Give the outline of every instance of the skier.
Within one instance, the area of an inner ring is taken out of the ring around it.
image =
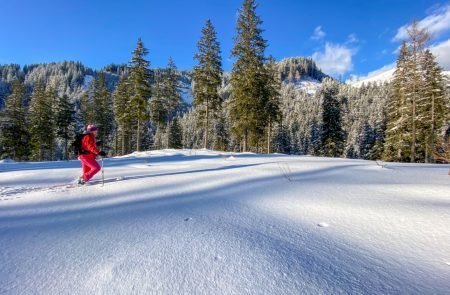
[[[99,155],[102,157],[106,157],[106,153],[103,151],[99,151],[95,139],[98,129],[95,125],[88,125],[85,132],[81,142],[81,152],[79,158],[82,164],[83,175],[78,179],[78,184],[84,185],[88,181],[101,169],[100,165],[96,162],[96,156]]]

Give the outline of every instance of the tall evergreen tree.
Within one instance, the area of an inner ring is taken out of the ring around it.
[[[445,83],[442,75],[442,71],[431,52],[427,49],[424,53],[421,61],[424,77],[423,81],[422,94],[418,101],[418,109],[419,115],[418,120],[419,124],[419,140],[423,143],[422,146],[424,153],[425,162],[429,162],[433,160],[433,155],[435,151],[435,146],[437,142],[442,142],[441,130],[444,124],[449,117],[450,113],[448,108],[449,106],[449,99],[446,95],[445,90]]]
[[[168,120],[168,123],[174,118],[181,104],[182,98],[181,100],[180,85],[179,74],[176,66],[174,61],[170,56],[168,63],[165,73],[163,77],[163,82],[162,80],[164,95],[166,100]]]
[[[202,35],[197,44],[198,52],[195,56],[198,62],[194,69],[193,76],[194,87],[193,92],[194,98],[193,102],[199,111],[200,117],[204,122],[204,149],[208,148],[209,136],[209,129],[210,117],[215,117],[222,103],[222,99],[218,92],[221,85],[223,72],[222,67],[220,45],[217,39],[217,34],[210,20],[208,19],[205,26],[202,30]]]
[[[330,79],[325,79],[321,90],[318,91],[318,95],[321,97],[322,105],[322,117],[321,140],[321,154],[325,156],[334,157],[342,156],[344,140],[344,132],[342,128],[341,109],[340,101],[338,99],[339,83]]]
[[[116,140],[120,133],[120,146],[121,144],[120,153],[123,155],[129,152],[129,144],[131,132],[132,113],[130,107],[130,100],[131,98],[129,81],[127,77],[122,77],[119,82],[115,91],[113,94],[114,106],[114,114],[116,125],[118,128],[118,134],[116,131]],[[116,152],[118,151],[118,147],[116,147]]]
[[[137,120],[136,129],[136,150],[140,151],[141,146],[142,130],[145,122],[148,118],[148,102],[151,96],[151,91],[150,82],[151,74],[149,68],[149,63],[145,58],[149,51],[145,48],[142,39],[138,38],[137,46],[133,53],[132,59],[130,63],[130,83],[132,87],[131,97],[129,106],[132,110],[132,116]]]
[[[162,148],[162,137],[165,132],[166,126],[168,119],[168,105],[166,100],[163,86],[163,78],[161,73],[155,73],[155,82],[153,85],[153,93],[152,98],[150,102],[150,118],[153,124],[157,125],[156,139],[155,141],[157,148]]]
[[[271,144],[272,132],[273,124],[280,121],[281,117],[280,103],[280,99],[281,83],[278,70],[274,59],[271,56],[267,65],[267,73],[266,94],[268,98],[267,101],[266,107],[265,107],[267,123],[267,153],[271,153]]]
[[[72,135],[71,125],[75,122],[73,121],[75,112],[74,108],[74,104],[70,102],[67,95],[62,95],[64,96],[59,97],[56,105],[55,120],[56,130],[56,134],[57,138],[63,139],[64,153],[64,159],[69,160],[68,147],[69,139]]]
[[[168,148],[171,148],[178,149],[182,148],[182,141],[183,143],[182,136],[182,129],[177,117],[175,117],[169,126],[168,137]]]
[[[231,109],[232,131],[237,138],[243,143],[242,150],[247,151],[249,140],[255,145],[263,135],[266,125],[265,108],[268,100],[265,84],[267,80],[266,70],[264,65],[266,60],[264,53],[268,43],[262,38],[261,19],[256,14],[256,7],[255,0],[245,0],[242,7],[239,12],[239,16],[237,22],[237,34],[232,52],[232,56],[236,58],[236,62],[234,63],[231,78],[231,86],[232,90],[231,101]]]
[[[98,138],[100,142],[103,149],[110,143],[111,136],[114,129],[114,122],[113,103],[111,95],[107,87],[104,73],[100,72],[98,76],[94,80],[92,84],[92,96],[94,115],[94,121],[91,123],[95,123],[99,129],[98,134]]]
[[[30,126],[31,144],[32,148],[31,153],[31,159],[40,161],[47,160],[52,160],[53,156],[54,142],[54,120],[52,102],[47,95],[45,88],[44,82],[40,81],[35,86],[32,96],[29,113],[30,121]]]
[[[10,158],[20,162],[28,159],[30,149],[29,142],[29,133],[27,129],[27,120],[25,104],[26,95],[26,91],[22,81],[17,79],[12,82],[12,93],[6,99],[4,107],[0,113],[0,130],[1,158]]]
[[[411,106],[411,154],[410,156],[411,162],[416,162],[417,129],[417,121],[418,115],[417,104],[422,88],[423,77],[420,72],[420,61],[425,47],[429,39],[429,35],[426,29],[421,28],[418,22],[416,20],[406,29],[409,37],[409,43],[410,59],[408,59],[409,76],[408,87],[409,90],[407,96]]]
[[[390,161],[401,161],[406,159],[410,152],[408,148],[410,140],[409,136],[410,132],[409,108],[407,104],[407,73],[408,71],[407,62],[409,58],[409,52],[405,42],[403,41],[396,64],[396,69],[394,72],[393,79],[391,84],[392,90],[388,100],[387,109],[387,120],[386,139],[384,151],[384,159]]]

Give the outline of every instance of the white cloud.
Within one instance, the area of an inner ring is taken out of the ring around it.
[[[371,72],[364,76],[350,75],[350,78],[346,82],[354,85],[355,86],[361,86],[362,82],[377,81],[389,81],[391,78],[396,66],[396,62],[386,65],[380,68]],[[434,45],[429,48],[433,54],[436,58],[436,60],[443,69],[445,71],[450,71],[450,39],[445,41]]]
[[[323,30],[322,32],[322,28],[323,27],[319,26],[315,28],[312,37],[311,35],[311,39],[315,40],[319,40],[323,39],[326,35],[326,34]]]
[[[450,39],[448,40],[443,42],[432,46],[430,48],[431,52],[436,56],[436,59],[439,64],[444,70],[449,71],[450,69]]]
[[[353,33],[349,35],[346,43],[348,44],[352,44],[360,42],[359,41],[359,40],[356,35],[357,34]]]
[[[314,52],[312,57],[320,68],[326,73],[332,75],[341,75],[347,73],[353,69],[353,65],[352,58],[356,51],[357,50],[339,44],[335,44],[327,42],[325,46],[325,52]]]
[[[436,10],[430,15],[419,21],[419,27],[424,28],[433,36],[435,36],[450,29],[450,4],[447,5]],[[395,41],[401,41],[408,38],[407,29],[410,24],[402,26],[398,29],[397,33],[392,40]]]

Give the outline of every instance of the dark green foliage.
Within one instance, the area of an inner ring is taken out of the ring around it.
[[[142,129],[146,120],[148,119],[148,103],[151,96],[151,89],[150,84],[151,74],[149,68],[149,63],[145,58],[149,51],[145,48],[141,39],[139,38],[130,63],[130,76],[129,80],[131,87],[130,107],[132,115],[137,120],[135,138],[136,136],[136,150],[140,151],[141,147]]]
[[[342,155],[344,144],[344,132],[342,128],[342,124],[341,105],[338,96],[339,86],[337,82],[329,79],[325,79],[322,89],[316,93],[316,97],[322,101],[322,113],[321,120],[322,118],[321,135],[321,145],[320,150],[321,155],[331,157],[338,157]]]
[[[195,56],[198,62],[197,66],[194,68],[193,77],[194,86],[193,91],[194,99],[193,103],[199,112],[199,119],[204,120],[204,148],[208,148],[209,136],[209,128],[210,118],[215,118],[218,112],[222,102],[222,98],[219,94],[219,90],[222,82],[222,76],[223,72],[222,67],[222,63],[220,55],[220,45],[217,39],[217,34],[210,20],[207,20],[205,27],[202,30],[202,36],[197,44],[198,52]],[[218,139],[214,137],[213,141],[217,141]]]
[[[262,38],[261,20],[256,14],[256,5],[254,0],[245,0],[239,14],[236,30],[237,34],[232,52],[232,56],[236,58],[232,71],[231,82],[232,93],[231,98],[231,110],[232,132],[242,143],[242,150],[246,152],[249,143],[255,146],[262,140],[267,121],[265,109],[268,99],[268,94],[266,90],[267,75],[265,65],[266,60],[264,53],[268,43]]]
[[[33,91],[29,113],[31,142],[31,159],[39,161],[48,160],[53,160],[54,152],[55,129],[54,126],[54,118],[52,100],[52,96],[45,90],[45,86],[43,82],[38,82],[35,86]]]
[[[0,113],[0,146],[1,158],[9,158],[18,161],[23,161],[28,159],[30,147],[29,142],[30,138],[27,126],[27,118],[25,105],[26,95],[25,88],[22,81],[17,79],[12,82],[12,91],[11,95],[7,97],[4,107]]]
[[[100,148],[104,149],[111,144],[112,136],[114,129],[114,124],[113,101],[110,93],[107,87],[104,73],[102,71],[95,79],[91,85],[93,116],[93,121],[89,123],[94,123],[98,128],[98,134],[97,138],[101,143]]]
[[[169,126],[168,139],[168,148],[170,148],[179,149],[183,147],[182,142],[183,142],[182,135],[182,129],[180,124],[178,120],[178,118],[174,118],[170,124]]]
[[[133,120],[130,105],[130,101],[131,97],[129,80],[124,76],[120,81],[113,95],[114,105],[114,115],[117,127],[115,148],[115,152],[123,155],[131,151],[131,147],[130,143],[131,139],[131,125]]]
[[[63,141],[64,159],[68,160],[69,156],[68,149],[69,139],[73,137],[74,127],[75,129],[74,122],[74,116],[75,112],[74,108],[74,104],[71,103],[67,95],[64,95],[60,97],[59,96],[55,108],[55,118],[56,136]]]

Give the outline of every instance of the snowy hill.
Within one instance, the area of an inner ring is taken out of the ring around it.
[[[355,87],[360,87],[364,84],[373,83],[380,83],[389,82],[392,80],[395,69],[395,68],[385,70],[381,71],[377,71],[373,73],[368,75],[367,77],[363,77],[362,79],[352,80],[346,82]],[[443,71],[443,75],[449,77],[450,79],[450,71]]]
[[[371,161],[293,156],[219,153],[203,150],[166,150],[140,153],[105,160],[105,185],[101,186],[98,175],[93,185],[82,187],[67,187],[68,183],[80,174],[79,162],[0,163],[0,294],[13,294],[272,294],[446,294],[450,288],[450,208],[449,165],[390,164],[380,166]]]

